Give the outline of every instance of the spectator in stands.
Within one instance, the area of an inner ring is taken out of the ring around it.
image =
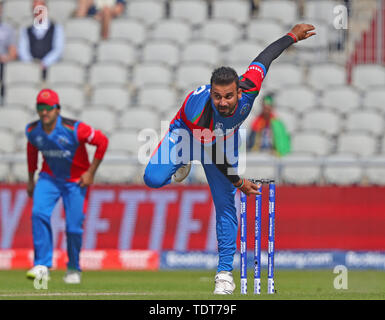
[[[290,136],[285,127],[282,121],[278,119],[274,111],[273,94],[268,94],[263,97],[261,113],[252,121],[251,131],[247,139],[247,151],[254,151],[269,152],[279,156],[282,156],[290,152],[291,145],[290,140]]]
[[[93,16],[96,19],[101,22],[101,35],[103,39],[107,39],[109,34],[109,29],[110,23],[112,19],[118,17],[123,14],[124,10],[125,10],[126,0],[78,0],[78,7],[76,11],[76,16],[79,17]]]
[[[47,14],[48,11],[44,0],[34,0],[33,3],[34,23],[27,28],[21,28],[18,49],[19,57],[21,61],[29,62],[36,61],[40,63],[43,73],[43,77],[45,80],[47,69],[52,65],[60,60],[64,49],[65,38],[64,31],[62,26],[50,20]],[[45,11],[42,7],[46,7]]]
[[[16,59],[17,57],[17,52],[16,39],[14,29],[10,25],[3,22],[2,19],[2,10],[3,0],[0,0],[0,72],[1,90],[0,94],[2,99],[4,95],[3,73],[5,64]]]

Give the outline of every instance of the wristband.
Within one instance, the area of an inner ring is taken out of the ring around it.
[[[243,187],[245,181],[246,180],[242,179],[242,183],[238,186],[234,186],[238,189],[239,189]]]
[[[289,35],[292,39],[293,37],[294,42],[297,42],[298,41],[296,36],[294,35],[296,34],[290,33],[286,34]]]

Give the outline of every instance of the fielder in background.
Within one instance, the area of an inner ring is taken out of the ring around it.
[[[97,130],[82,122],[61,117],[59,98],[57,93],[49,89],[43,89],[38,93],[36,108],[40,120],[28,124],[26,128],[28,170],[29,176],[27,188],[28,195],[33,198],[32,219],[32,227],[34,251],[34,267],[27,272],[27,278],[33,279],[37,277],[48,276],[50,267],[52,267],[53,243],[50,219],[53,209],[61,196],[65,211],[67,249],[68,257],[67,272],[63,280],[67,283],[81,283],[81,271],[79,263],[79,258],[82,244],[83,224],[84,216],[87,205],[88,187],[93,183],[95,174],[105,154],[108,144],[108,139],[101,131]],[[38,155],[39,150],[42,154],[44,161],[35,186],[34,174],[37,169]],[[96,146],[96,151],[92,163],[90,164],[86,147],[86,143]]]
[[[223,147],[217,145],[231,139],[238,140],[239,128],[250,112],[255,99],[259,93],[262,82],[265,77],[271,63],[287,48],[297,41],[309,38],[313,35],[314,26],[306,24],[298,24],[293,27],[290,32],[271,44],[256,57],[242,76],[238,77],[236,71],[229,67],[220,67],[212,73],[210,84],[202,86],[188,95],[179,111],[170,124],[169,130],[166,135],[152,155],[144,173],[144,180],[147,186],[154,188],[159,188],[169,184],[174,176],[174,181],[179,182],[186,178],[191,168],[191,160],[199,160],[202,164],[211,192],[216,211],[216,229],[219,259],[215,281],[214,294],[232,294],[235,289],[235,285],[232,274],[238,226],[238,221],[236,213],[235,198],[236,190],[240,189],[245,195],[259,194],[258,185],[238,176],[238,161],[234,161],[238,155],[238,142],[233,143],[232,147],[225,149],[229,144],[225,143]],[[183,155],[181,160],[180,153],[188,153]],[[197,148],[201,152],[196,154]],[[211,161],[206,162],[208,156]]]

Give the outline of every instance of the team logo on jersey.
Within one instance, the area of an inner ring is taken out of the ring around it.
[[[69,144],[69,139],[68,141],[67,137],[63,136],[58,136],[58,143],[59,143],[64,146]]]
[[[242,107],[240,111],[240,115],[243,115],[247,113],[250,109],[250,104],[246,104],[243,106]]]
[[[215,127],[214,132],[216,136],[223,136],[224,134],[223,126],[224,127],[223,123],[219,122],[218,121],[215,125]]]
[[[37,136],[35,140],[38,147],[42,147],[43,145],[43,137],[41,136]]]

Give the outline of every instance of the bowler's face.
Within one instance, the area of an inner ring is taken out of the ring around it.
[[[214,105],[222,117],[223,116],[230,116],[234,112],[236,105],[237,107],[238,101],[242,95],[241,89],[237,87],[235,81],[230,84],[226,85],[219,85],[213,83],[211,90],[211,97]]]

